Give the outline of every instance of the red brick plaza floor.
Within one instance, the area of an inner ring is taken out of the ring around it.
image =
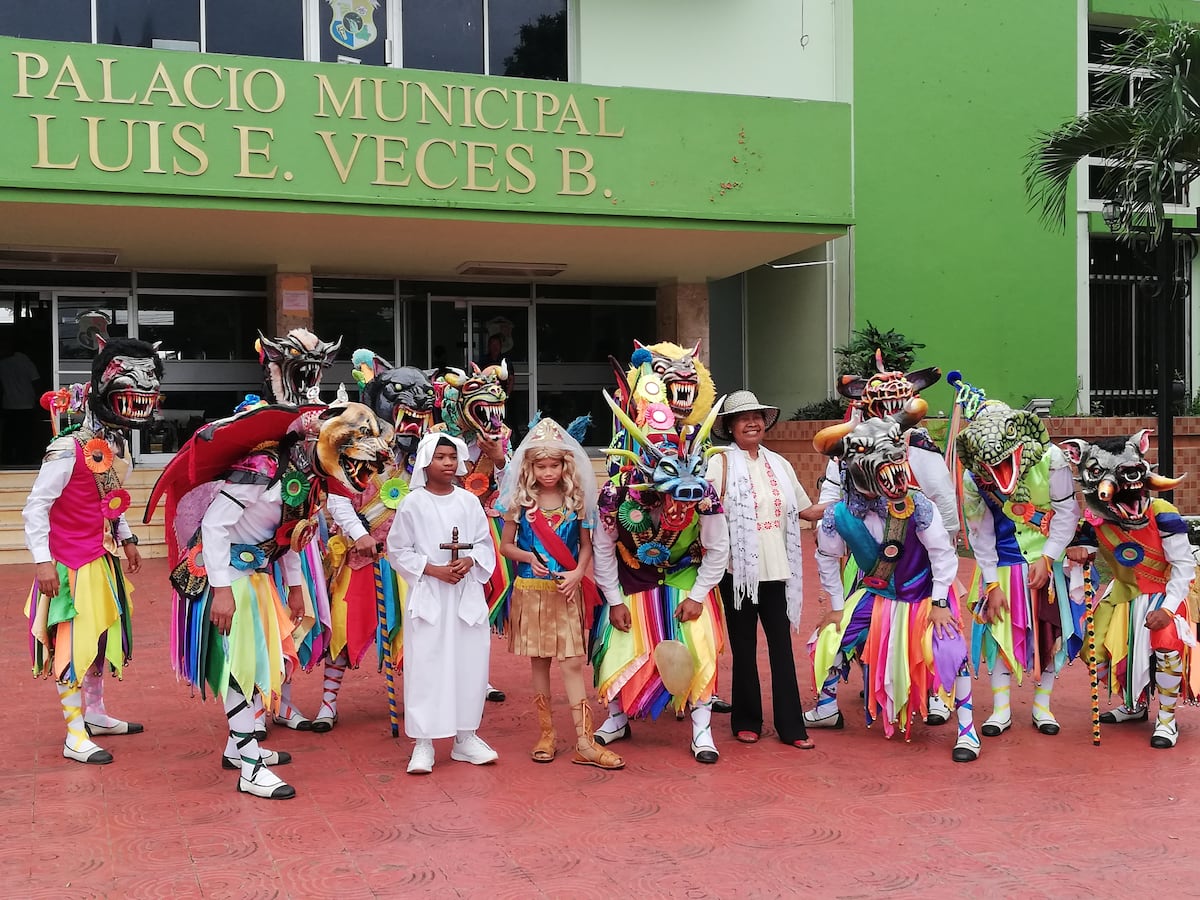
[[[432,776],[406,776],[410,741],[389,737],[383,681],[371,665],[347,674],[337,728],[326,736],[274,729],[267,745],[294,753],[294,764],[279,771],[298,789],[296,800],[271,802],[236,793],[236,774],[219,768],[226,723],[218,704],[191,697],[169,670],[165,638],[169,606],[164,562],[152,561],[137,579],[136,656],[123,682],[109,682],[109,710],[146,723],[143,735],[103,739],[117,759],[108,767],[87,767],[61,758],[63,727],[53,685],[29,678],[20,601],[32,568],[0,568],[5,723],[0,733],[0,897],[398,897],[422,894],[500,897],[927,897],[1197,896],[1200,730],[1195,709],[1182,709],[1182,737],[1175,751],[1152,751],[1147,724],[1108,728],[1100,749],[1090,746],[1086,671],[1080,664],[1066,671],[1054,696],[1062,734],[1045,738],[1029,727],[1031,687],[1014,692],[1014,729],[985,743],[982,759],[969,765],[951,763],[954,727],[919,728],[910,744],[864,728],[857,712],[857,676],[842,695],[848,723],[843,732],[816,732],[813,753],[782,746],[769,729],[759,745],[738,745],[717,716],[720,763],[697,765],[687,751],[689,724],[671,719],[634,724],[634,740],[617,745],[628,767],[614,774],[572,765],[566,752],[551,765],[535,765],[527,756],[535,735],[527,666],[493,642],[492,679],[509,693],[506,704],[489,704],[481,732],[501,753],[498,765],[480,768],[450,761],[443,741]],[[295,695],[311,715],[318,705],[320,676],[300,677]],[[562,748],[572,732],[564,700],[555,713]],[[818,614],[816,580],[810,576],[805,631]],[[975,683],[983,720],[991,704],[985,680]],[[810,672],[800,665],[806,704],[813,692]]]

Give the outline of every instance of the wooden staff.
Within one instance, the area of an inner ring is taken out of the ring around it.
[[[1098,666],[1093,605],[1095,591],[1092,579],[1092,566],[1085,562],[1083,571],[1085,602],[1085,621],[1088,645],[1088,665],[1091,687],[1092,731],[1094,746],[1100,746],[1100,722]]]

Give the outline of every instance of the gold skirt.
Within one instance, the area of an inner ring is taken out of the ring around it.
[[[509,627],[509,649],[513,654],[532,657],[562,659],[584,656],[587,650],[582,592],[578,591],[570,598],[558,593],[556,584],[553,580],[517,577],[512,591]]]

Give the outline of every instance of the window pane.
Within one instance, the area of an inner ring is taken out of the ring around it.
[[[169,354],[166,359],[224,361],[257,360],[254,345],[258,330],[267,328],[267,298],[202,296],[194,297],[138,294],[138,332],[141,339],[149,342],[162,341],[160,351]]]
[[[0,34],[23,38],[84,42],[91,43],[91,0],[42,0],[38,3],[18,2],[0,3]]]
[[[154,40],[186,41],[196,45],[191,49],[199,50],[200,30],[200,14],[198,0],[179,0],[169,3],[156,2],[152,0],[97,0],[97,38],[100,43],[151,48]]]
[[[1088,51],[1088,62],[1093,63],[1107,63],[1114,47],[1125,42],[1129,35],[1126,31],[1111,29],[1091,28],[1088,35],[1089,44]]]
[[[410,68],[477,73],[484,73],[482,0],[402,0],[403,67]]]
[[[489,74],[562,81],[567,79],[567,21],[566,0],[489,0]]]
[[[387,31],[386,8],[377,0],[324,0],[319,4],[318,27],[320,38],[320,60],[326,62],[355,62],[371,65],[386,65],[386,47]]]
[[[206,0],[207,52],[281,58],[304,59],[304,47],[302,5],[294,0]]]
[[[340,336],[342,340],[337,359],[339,364],[327,372],[322,385],[336,389],[338,382],[349,382],[351,378],[350,358],[356,349],[366,348],[394,363],[396,359],[394,335],[394,303],[392,299],[377,300],[323,298],[317,296],[314,300],[314,331],[324,341],[334,341]]]

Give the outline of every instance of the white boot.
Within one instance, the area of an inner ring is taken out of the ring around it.
[[[925,725],[935,726],[944,724],[949,721],[951,715],[951,711],[949,707],[940,697],[935,694],[930,696],[928,700],[928,713],[925,720]]]
[[[1120,724],[1130,722],[1140,722],[1148,720],[1148,704],[1139,703],[1131,708],[1124,705],[1111,709],[1100,714],[1100,723],[1105,724]]]

